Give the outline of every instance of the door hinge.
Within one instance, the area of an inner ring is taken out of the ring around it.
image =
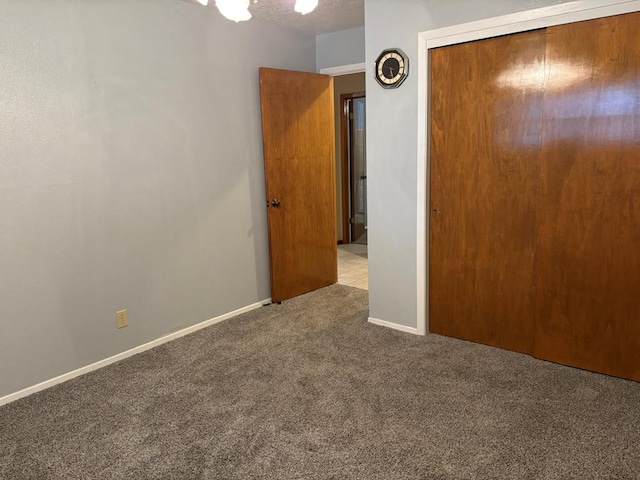
[[[350,112],[349,116],[350,120],[353,120],[354,118],[354,113],[352,112]]]
[[[349,219],[349,223],[351,224],[355,224],[356,223],[356,219],[354,217],[350,217]]]

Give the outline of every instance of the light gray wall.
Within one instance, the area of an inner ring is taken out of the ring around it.
[[[362,63],[365,61],[365,26],[316,36],[316,64],[317,72],[324,68]]]
[[[488,0],[480,2],[476,0],[403,0],[399,2],[384,0],[365,0],[367,87],[368,219],[370,316],[378,319],[416,328],[417,285],[416,281],[417,147],[418,84],[416,71],[419,32],[565,2],[561,0]],[[405,83],[398,90],[383,90],[373,79],[373,64],[380,51],[389,47],[400,47],[410,57],[411,72]]]
[[[315,37],[253,21],[238,25],[222,18],[216,10],[177,0],[71,0],[43,1],[3,0],[0,11],[0,397],[221,314],[266,299],[270,296],[258,77],[258,66],[315,71]],[[115,326],[115,311],[124,308],[129,310],[129,326],[119,331]]]

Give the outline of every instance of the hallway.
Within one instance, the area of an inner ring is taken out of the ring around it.
[[[345,285],[368,290],[368,249],[367,245],[352,243],[351,244],[341,245],[338,246],[338,283]]]

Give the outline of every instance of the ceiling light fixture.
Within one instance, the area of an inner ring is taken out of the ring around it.
[[[216,0],[216,5],[221,14],[230,20],[237,22],[250,20],[251,14],[248,9],[249,5],[249,0]]]
[[[316,8],[318,4],[318,0],[296,0],[294,9],[295,11],[304,15],[311,12]]]
[[[237,22],[249,20],[252,16],[249,9],[250,0],[215,0],[216,6],[222,15],[228,19]],[[305,15],[313,11],[317,6],[319,0],[296,0],[294,10],[300,14]],[[208,6],[209,0],[195,0],[203,6]]]

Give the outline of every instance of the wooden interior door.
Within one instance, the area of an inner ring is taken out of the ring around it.
[[[337,279],[337,250],[336,239],[333,82],[330,76],[310,73],[261,68],[259,72],[262,114],[262,122],[269,237],[272,302],[278,302],[335,283]]]
[[[545,51],[545,31],[538,31],[440,48],[432,51],[431,108],[431,150],[430,287],[429,296],[431,332],[523,352],[531,352],[534,320],[533,296],[531,290],[535,246],[536,212],[539,190],[539,143],[543,94],[541,85],[531,85],[521,68],[533,66],[530,77],[543,72]]]
[[[624,15],[549,28],[547,42],[547,87],[545,96],[542,159],[542,191],[539,215],[535,285],[538,321],[536,325],[534,353],[537,357],[640,381],[640,13]]]

